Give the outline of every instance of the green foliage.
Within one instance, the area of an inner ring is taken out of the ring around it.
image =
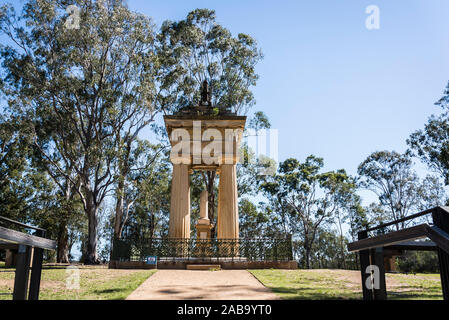
[[[257,111],[249,122],[247,127],[253,129],[257,132],[261,129],[269,129],[271,126],[267,116],[261,111]]]
[[[394,220],[403,218],[410,214],[439,205],[442,205],[445,197],[445,192],[437,177],[428,176],[421,180],[413,169],[413,163],[410,153],[400,154],[393,151],[379,151],[371,154],[358,166],[358,173],[360,176],[359,183],[361,187],[373,191],[378,197],[379,201],[379,205],[373,205],[370,209],[374,209],[372,218],[379,221]],[[406,226],[407,222],[396,224],[396,228],[402,228]]]
[[[37,225],[47,230],[47,236],[58,241],[58,247],[65,246],[68,252],[75,241],[79,240],[80,233],[83,228],[83,221],[81,215],[82,209],[79,198],[66,199],[52,180],[41,167],[32,147],[30,135],[26,123],[15,117],[5,118],[3,115],[0,124],[0,144],[2,149],[0,168],[0,200],[2,204],[0,211],[0,215],[26,223]],[[63,258],[58,254],[58,261],[68,262],[68,255]],[[60,243],[61,237],[65,237],[64,243]],[[47,258],[51,259],[51,255],[47,251]]]
[[[11,5],[2,5],[0,13],[0,32],[11,40],[14,46],[0,45],[2,81],[0,87],[8,104],[7,109],[27,131],[26,149],[22,146],[23,155],[9,157],[14,160],[3,168],[8,181],[2,185],[2,198],[10,207],[6,209],[9,216],[23,216],[24,207],[30,205],[30,198],[38,190],[47,197],[37,206],[51,208],[52,215],[40,211],[38,222],[52,229],[63,246],[70,246],[65,239],[77,237],[88,242],[82,245],[90,262],[96,262],[96,236],[98,232],[98,217],[106,196],[114,189],[116,199],[115,218],[106,223],[120,235],[126,223],[133,220],[149,224],[147,229],[162,232],[168,204],[168,174],[166,168],[157,167],[158,174],[148,172],[151,166],[149,146],[138,140],[140,130],[151,123],[158,112],[172,110],[196,101],[202,79],[208,79],[213,89],[213,100],[219,105],[230,107],[241,114],[255,102],[250,89],[256,82],[255,65],[262,57],[254,39],[243,33],[234,38],[228,30],[216,23],[214,12],[206,9],[193,10],[183,21],[164,23],[157,38],[150,18],[131,11],[120,1],[72,1],[80,10],[79,28],[68,28],[67,2],[60,0],[43,1],[31,0],[24,4],[23,14],[17,14]],[[41,181],[34,179],[34,188],[28,188],[23,178],[24,166],[29,164],[34,172],[46,172]],[[15,127],[13,131],[2,120],[1,139],[5,150],[9,139],[21,136]],[[87,235],[80,234],[86,230],[78,215],[80,208],[86,213],[88,224]],[[161,227],[154,226],[156,219],[161,219]],[[17,142],[8,145],[15,148]],[[209,179],[213,188],[214,179]]]
[[[158,60],[162,68],[160,92],[158,98],[164,106],[168,106],[171,110],[191,105],[200,101],[200,87],[204,79],[208,81],[212,89],[212,105],[225,106],[240,114],[244,114],[254,102],[254,98],[250,88],[256,84],[258,76],[255,72],[255,66],[262,56],[255,40],[248,35],[241,33],[234,38],[229,30],[217,23],[215,11],[206,9],[197,9],[190,12],[184,20],[174,22],[169,20],[164,22],[158,35],[158,47],[157,52]]]
[[[348,215],[347,217],[347,221],[349,225],[349,232],[352,241],[357,240],[357,233],[362,229],[367,228],[368,224],[367,210],[362,205],[362,200],[360,196],[354,193],[347,204],[347,211]]]
[[[23,220],[21,213],[25,211],[28,205],[28,202],[33,195],[33,191],[26,174],[28,167],[27,158],[30,152],[29,144],[27,140],[26,135],[22,134],[23,128],[18,120],[13,117],[7,117],[4,115],[0,115],[0,203],[3,203],[0,207],[0,215],[14,219],[18,219]]]
[[[155,78],[154,35],[152,21],[147,17],[128,10],[121,1],[74,1],[80,12],[79,28],[68,28],[66,24],[68,16],[65,10],[68,2],[60,0],[42,1],[30,0],[24,6],[23,15],[17,16],[12,6],[5,5],[1,8],[0,31],[15,43],[15,47],[2,45],[0,49],[4,78],[1,88],[7,100],[9,109],[29,125],[32,135],[33,146],[39,154],[39,166],[45,169],[67,199],[73,198],[75,192],[79,196],[88,219],[88,262],[97,262],[96,244],[97,240],[98,210],[115,182],[117,176],[123,176],[121,160],[129,141],[133,142],[139,130],[151,121],[151,115],[159,109],[155,101]],[[16,23],[19,19],[24,22],[20,25]]]
[[[323,159],[312,155],[307,157],[304,163],[300,163],[297,159],[290,158],[280,163],[278,172],[274,177],[267,176],[261,185],[261,189],[269,199],[272,207],[280,216],[281,228],[295,237],[302,245],[297,248],[299,256],[304,256],[304,264],[307,268],[311,267],[311,258],[314,251],[319,229],[322,225],[333,221],[342,209],[348,195],[354,191],[355,185],[353,179],[347,175],[344,170],[340,170],[320,173],[324,164]],[[342,251],[343,244],[340,245]]]
[[[239,201],[239,231],[241,238],[258,238],[267,237],[270,219],[273,218],[268,210],[258,210],[257,206],[248,199],[244,198]]]
[[[431,251],[406,251],[404,255],[397,257],[397,263],[399,271],[409,273],[438,273],[439,271],[438,257],[437,252]]]
[[[143,144],[138,163],[145,166],[143,170],[137,171],[138,175],[134,176],[127,188],[127,192],[130,194],[128,199],[132,199],[126,212],[127,220],[122,232],[122,234],[125,238],[140,237],[162,237],[167,235],[168,231],[168,218],[170,202],[171,172],[171,166],[169,161],[167,152],[159,152],[161,146],[151,145],[146,142],[140,142]]]
[[[444,180],[447,186],[449,183],[449,83],[447,84],[443,97],[435,104],[442,108],[443,112],[439,115],[432,115],[423,129],[416,131],[407,139],[407,143],[410,147],[413,153],[417,156],[433,170],[439,173]]]
[[[402,155],[396,152],[382,151],[372,153],[369,157],[358,166],[358,173],[361,177],[360,185],[372,191],[378,195],[380,203],[388,208],[391,213],[392,220],[403,218],[409,210],[413,208],[416,193],[416,189],[418,178],[416,174],[412,169],[412,161],[409,155],[406,154]]]

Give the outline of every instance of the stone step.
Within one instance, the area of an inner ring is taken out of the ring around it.
[[[188,264],[186,267],[187,270],[210,270],[212,269],[221,270],[221,266],[218,264]]]

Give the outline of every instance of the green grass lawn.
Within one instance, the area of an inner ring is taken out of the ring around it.
[[[124,299],[157,270],[137,270],[109,269],[105,266],[85,266],[78,266],[80,274],[80,289],[67,289],[66,284],[68,275],[65,266],[45,266],[42,275],[40,300],[109,300]],[[283,299],[361,299],[360,271],[340,270],[284,270],[266,269],[264,270],[249,270],[255,277]],[[441,287],[439,274],[387,274],[387,291],[388,299],[424,299],[429,300],[442,299]],[[12,300],[12,293],[14,274],[14,269],[4,268],[4,263],[0,261],[0,300]]]
[[[283,299],[309,299],[313,300],[322,299],[362,299],[360,276],[360,271],[340,270],[271,270],[249,270],[255,277]],[[386,274],[388,300],[407,299],[424,299],[429,300],[442,299],[441,283],[439,274],[411,274],[407,275],[403,274]]]
[[[66,282],[68,277],[71,273],[67,273],[65,266],[44,266],[42,273],[40,297],[41,300],[117,300],[124,299],[142,283],[149,277],[157,271],[155,270],[135,270],[109,269],[105,266],[87,266],[79,265],[80,282],[79,289],[67,289]],[[14,274],[14,269],[4,268],[4,262],[0,266],[0,300],[8,300],[12,299],[12,295]]]
[[[388,292],[388,298],[394,300],[443,300],[441,282],[439,274],[411,274],[407,275],[403,274],[387,274],[387,287],[389,280],[394,280],[399,284]]]

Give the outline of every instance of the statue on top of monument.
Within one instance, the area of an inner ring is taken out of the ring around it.
[[[201,93],[201,99],[200,104],[201,106],[205,106],[206,105],[211,106],[211,93],[209,89],[207,80],[204,80],[202,84]]]

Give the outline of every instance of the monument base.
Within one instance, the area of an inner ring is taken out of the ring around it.
[[[200,264],[211,264],[220,265],[221,269],[294,269],[298,269],[298,262],[294,260],[284,261],[246,261],[243,259],[218,259],[190,259],[168,260],[162,260],[157,263],[157,269],[187,269],[187,265]],[[155,265],[149,265],[142,261],[109,261],[109,269],[154,269]]]
[[[211,237],[211,230],[213,227],[213,225],[211,224],[198,224],[196,225],[197,235],[197,239],[210,239]]]

